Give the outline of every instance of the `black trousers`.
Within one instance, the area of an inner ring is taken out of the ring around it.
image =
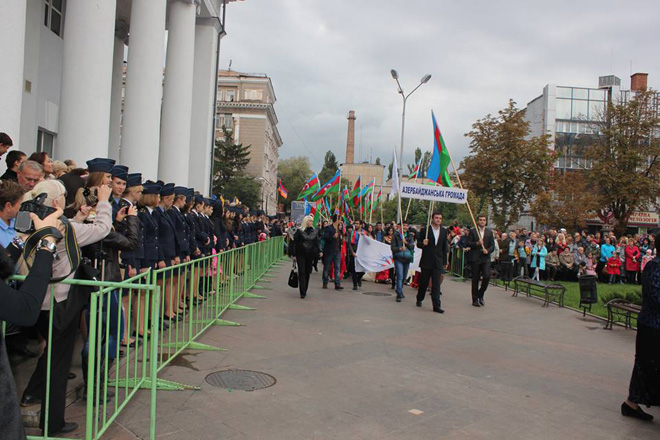
[[[639,325],[636,337],[636,343],[635,362],[629,387],[629,394],[628,399],[633,402],[642,405],[646,405],[657,406],[660,402],[660,379],[657,375],[654,364],[660,363],[660,352],[658,349],[660,342],[660,330],[642,325]]]
[[[299,289],[301,297],[306,295],[308,289],[310,276],[311,274],[313,264],[315,257],[301,254],[296,257],[299,277]]]
[[[431,295],[433,309],[436,310],[441,308],[441,302],[440,298],[441,292],[440,287],[441,285],[442,269],[435,269],[421,268],[417,298],[417,302],[422,302],[425,298],[429,282],[430,281],[432,282]]]
[[[51,347],[50,383],[49,416],[48,433],[61,429],[65,423],[65,410],[68,375],[71,363],[78,326],[78,317],[71,316],[67,323],[62,327],[53,326],[52,335],[52,340],[48,341],[49,317],[49,311],[41,311],[36,325],[39,332],[46,340],[47,344],[42,355],[39,359],[35,370],[24,393],[42,398],[41,409],[40,428],[44,429],[46,409],[46,383],[48,343]]]
[[[474,302],[480,299],[483,299],[490,280],[490,270],[491,262],[489,260],[484,262],[475,262],[471,263],[472,289],[472,301]],[[480,277],[482,279],[481,286],[479,286]]]
[[[364,272],[357,272],[355,266],[355,257],[349,252],[347,266],[348,270],[351,274],[353,285],[357,287],[361,282],[363,275],[364,277]]]

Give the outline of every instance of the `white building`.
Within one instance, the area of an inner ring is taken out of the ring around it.
[[[203,192],[209,191],[212,148],[214,139],[216,82],[220,39],[225,35],[224,18],[226,4],[234,0],[2,0],[0,4],[0,17],[4,18],[0,31],[0,52],[4,58],[0,73],[0,130],[9,134],[18,148],[24,152],[47,151],[56,159],[73,159],[79,164],[92,157],[110,157],[151,179],[157,178],[195,187]],[[126,86],[122,88],[122,77],[126,53]]]

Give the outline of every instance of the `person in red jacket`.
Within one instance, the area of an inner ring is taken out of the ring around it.
[[[611,257],[607,260],[605,270],[609,277],[609,284],[615,284],[620,276],[620,269],[621,263],[618,252],[614,252]]]
[[[624,251],[625,251],[625,267],[627,275],[627,280],[628,284],[633,284],[637,283],[637,274],[639,271],[641,257],[641,253],[635,242],[631,239],[629,239]]]

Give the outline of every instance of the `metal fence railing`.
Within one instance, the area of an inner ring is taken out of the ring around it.
[[[456,247],[452,247],[450,253],[450,274],[458,278],[463,278],[466,276],[465,269],[465,259],[466,253],[463,248]]]
[[[264,298],[248,291],[260,287],[255,284],[283,257],[283,237],[275,237],[268,240],[157,270],[150,270],[120,283],[71,279],[62,282],[74,286],[82,286],[90,288],[89,303],[82,315],[81,331],[83,335],[82,366],[86,389],[84,393],[84,438],[88,440],[100,439],[140,390],[145,388],[150,394],[149,413],[150,417],[149,438],[154,439],[156,434],[157,391],[162,390],[180,390],[194,387],[159,379],[158,374],[178,355],[185,349],[222,350],[196,341],[209,327],[216,325],[241,325],[221,318],[222,314],[229,309],[254,310],[236,303],[241,298]],[[54,357],[53,348],[58,331],[56,312],[51,306],[45,338],[48,342],[41,360],[45,386],[41,395],[43,415],[41,424],[44,428],[43,435],[29,435],[29,439],[48,439],[52,406],[51,371],[58,356],[72,354],[57,352]],[[184,310],[177,319],[166,319],[163,315],[165,311],[171,315],[175,306]],[[122,345],[122,340],[126,343],[135,333],[135,343]],[[51,285],[51,304],[55,304]]]

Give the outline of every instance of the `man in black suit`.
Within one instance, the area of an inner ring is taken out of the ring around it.
[[[440,297],[441,293],[440,289],[448,259],[449,247],[447,229],[441,226],[443,217],[440,212],[433,212],[430,228],[423,228],[420,233],[417,242],[417,246],[422,249],[422,256],[420,262],[421,273],[416,303],[417,307],[421,307],[426,294],[427,287],[430,279],[432,282],[431,295],[433,311],[439,313],[445,313],[441,306],[441,302]]]
[[[477,221],[478,229],[474,228],[469,231],[468,238],[468,246],[470,250],[468,254],[468,261],[471,265],[472,289],[472,305],[476,307],[481,307],[485,306],[484,295],[489,283],[490,277],[490,269],[491,261],[490,256],[494,250],[494,236],[492,231],[486,227],[487,219],[485,215],[479,215]],[[479,279],[482,279],[481,287],[479,287]]]

